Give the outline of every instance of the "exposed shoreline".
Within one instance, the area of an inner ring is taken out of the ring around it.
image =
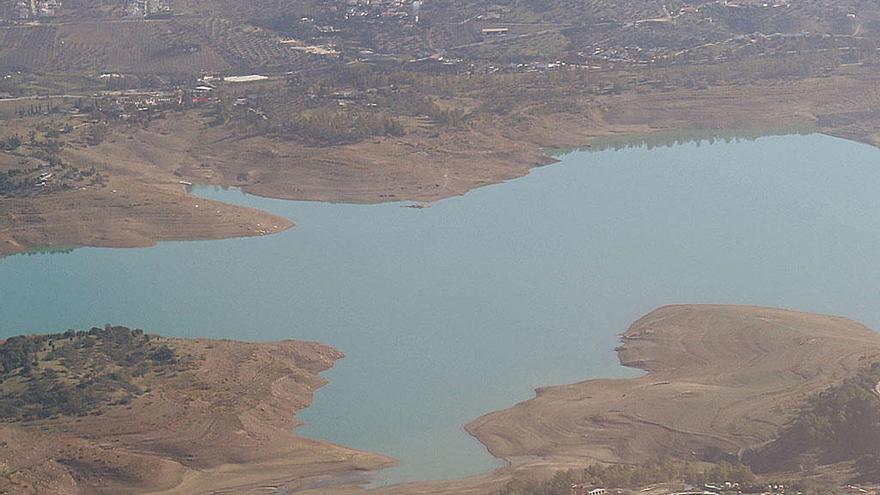
[[[880,360],[880,334],[847,318],[765,307],[721,305],[679,305],[661,307],[638,319],[621,336],[622,345],[616,349],[621,365],[645,371],[640,377],[619,379],[589,379],[574,384],[545,386],[535,390],[535,396],[505,409],[488,413],[464,425],[467,432],[507,465],[490,472],[456,480],[412,482],[365,491],[377,495],[433,494],[439,495],[492,493],[514,478],[547,477],[557,470],[585,468],[587,464],[637,464],[663,457],[689,461],[708,460],[720,453],[735,455],[770,440],[808,398],[827,387],[844,381],[866,365]],[[308,493],[347,494],[351,491],[327,489]]]
[[[445,130],[429,135],[416,133],[398,138],[384,138],[320,149],[263,137],[232,138],[219,129],[207,128],[197,117],[186,114],[154,122],[149,129],[132,129],[97,146],[65,148],[62,158],[81,167],[95,166],[110,178],[106,187],[0,201],[6,219],[0,227],[0,255],[56,246],[143,247],[165,240],[212,239],[269,234],[292,227],[291,221],[265,212],[196,198],[180,190],[179,182],[238,187],[249,194],[278,199],[362,203],[401,201],[429,202],[464,194],[472,189],[521,177],[534,167],[557,161],[545,151],[549,149],[575,149],[596,138],[645,136],[669,131],[800,128],[807,126],[825,134],[880,146],[880,97],[873,91],[880,79],[868,70],[792,81],[772,81],[697,89],[636,92],[590,98],[577,102],[589,112],[532,115],[526,105],[505,118],[490,118],[471,128]],[[841,99],[843,92],[853,97]]]
[[[629,379],[593,379],[569,385],[550,386],[536,389],[536,396],[505,410],[489,413],[468,424],[465,428],[496,456],[510,463],[509,471],[541,472],[549,470],[582,467],[587,460],[603,463],[639,463],[665,456],[687,460],[711,452],[737,453],[772,439],[779,429],[804,400],[827,386],[843,381],[862,366],[880,360],[880,334],[846,318],[759,307],[706,305],[663,306],[638,320],[621,337],[623,343],[617,350],[621,365],[646,371],[644,375]]]
[[[390,467],[396,462],[384,456],[297,436],[292,430],[299,424],[293,412],[311,405],[313,391],[327,383],[319,375],[343,354],[323,344],[295,341],[257,343],[200,339],[165,339],[178,353],[196,357],[185,370],[164,380],[126,406],[109,406],[101,415],[7,423],[0,427],[0,453],[7,463],[0,465],[0,488],[12,494],[50,493],[112,493],[124,486],[129,493],[191,494],[230,490],[236,493],[261,493],[268,487],[280,487],[300,493],[348,494],[365,491],[380,494],[488,494],[516,476],[544,476],[556,470],[581,468],[590,463],[642,463],[664,456],[684,460],[710,460],[717,454],[735,455],[770,440],[808,397],[853,375],[859,369],[880,359],[880,334],[846,318],[761,307],[713,305],[681,305],[660,307],[633,323],[621,337],[623,344],[616,349],[621,365],[646,371],[641,377],[621,379],[591,379],[573,384],[538,388],[535,397],[475,419],[464,428],[507,466],[466,479],[407,483],[366,490],[354,474]]]
[[[396,463],[390,458],[298,436],[293,431],[299,423],[294,412],[311,405],[314,391],[327,383],[317,374],[331,367],[343,354],[329,346],[310,342],[294,341],[251,343],[220,340],[163,339],[179,355],[193,356],[186,367],[172,374],[163,374],[146,392],[126,405],[106,405],[98,414],[5,422],[0,429],[0,492],[13,494],[52,493],[60,494],[85,493],[200,494],[224,490],[239,493],[264,493],[267,486],[285,487],[295,490],[325,476],[385,468]]]
[[[167,158],[182,150],[173,149],[146,162],[111,142],[97,149],[73,150],[70,159],[93,160],[101,154],[122,158],[114,164],[113,189],[46,199],[49,203],[58,200],[67,208],[35,202],[30,213],[12,215],[21,219],[17,228],[0,228],[0,255],[40,246],[49,238],[52,245],[90,245],[112,247],[146,246],[162,240],[209,239],[266,234],[292,227],[288,220],[259,211],[198,198],[180,192],[176,174],[198,183],[239,186],[246,192],[270,198],[361,203],[410,200],[426,202],[463,194],[471,189],[524,176],[534,167],[556,161],[543,151],[548,147],[575,147],[574,141],[605,136],[648,136],[672,130],[740,128],[745,113],[758,112],[757,124],[777,120],[781,106],[792,110],[787,124],[817,124],[816,132],[877,146],[880,121],[862,123],[862,130],[817,123],[831,115],[855,111],[845,104],[827,103],[829,108],[795,111],[788,107],[795,102],[767,102],[763,115],[754,107],[739,108],[741,100],[718,104],[716,100],[694,102],[694,92],[677,92],[660,105],[655,94],[607,98],[605,110],[592,116],[557,115],[567,130],[554,134],[552,122],[541,118],[525,133],[499,126],[488,131],[499,135],[474,141],[465,136],[445,136],[450,147],[461,137],[464,144],[460,150],[442,149],[427,155],[425,170],[414,171],[403,163],[412,154],[388,158],[404,146],[427,147],[427,143],[378,142],[342,147],[330,162],[345,173],[328,177],[313,166],[326,158],[313,156],[288,168],[297,151],[289,148],[260,167],[248,170],[249,181],[238,183],[230,178],[262,142],[247,143],[225,159],[219,159],[208,175],[193,164],[206,158],[198,153],[184,155],[183,168],[167,168]],[[751,431],[736,424],[734,416],[699,430],[675,423],[683,418],[645,415],[644,406],[608,394],[622,393],[624,397],[646,392],[649,413],[662,413],[662,395],[653,395],[652,387],[672,389],[686,401],[710,397],[709,405],[688,405],[696,410],[718,402],[717,389],[729,383],[701,383],[698,375],[679,374],[677,357],[662,354],[670,349],[641,347],[652,340],[638,337],[644,329],[666,320],[665,312],[698,312],[697,327],[716,318],[724,319],[725,336],[732,339],[737,320],[758,326],[767,313],[779,321],[795,321],[810,328],[799,330],[798,339],[828,339],[823,326],[846,335],[847,349],[829,339],[836,360],[833,372],[797,367],[776,369],[766,372],[800,376],[816,372],[815,381],[755,393],[784,393],[787,404],[796,404],[821,387],[850,373],[860,360],[880,357],[880,342],[858,329],[862,326],[848,320],[765,308],[680,306],[657,310],[633,325],[624,335],[627,342],[618,352],[622,365],[646,370],[645,376],[630,380],[590,380],[572,385],[540,388],[536,397],[506,410],[490,413],[466,425],[466,430],[509,466],[464,480],[409,484],[373,490],[378,493],[478,493],[522,472],[541,472],[582,465],[584,458],[602,462],[638,462],[639,454],[655,453],[671,445],[675,455],[685,456],[695,448],[739,449],[770,438],[786,417],[781,412],[765,410],[733,390],[720,396],[748,402],[755,427]],[[291,464],[256,460],[245,464],[220,463],[207,470],[192,470],[178,477],[182,485],[149,493],[178,493],[182,486],[194,493],[215,482],[244,480],[237,490],[257,489],[260,484],[284,482]],[[330,470],[338,473],[385,467],[392,461],[365,453],[348,465]],[[141,145],[154,138],[158,149],[166,144],[160,130],[135,135]],[[484,167],[474,170],[474,152],[486,149]],[[749,339],[734,340],[723,348],[734,353],[737,344],[749,350]],[[823,78],[810,81],[827,91],[839,89]],[[580,447],[581,435],[599,436],[599,441]],[[353,487],[314,488],[321,492],[345,492]],[[323,474],[297,464],[304,477]],[[94,200],[85,212],[88,222],[81,219],[84,212],[73,207]],[[679,334],[663,345],[686,345]],[[585,411],[594,412],[587,425],[578,423]],[[263,472],[258,482],[246,475],[253,469]],[[578,415],[564,408],[580,400]],[[550,418],[552,428],[529,421]],[[616,106],[615,98],[635,98]],[[159,190],[163,201],[151,204]],[[28,221],[28,215],[42,218],[37,222]],[[611,408],[625,407],[620,416]],[[736,370],[722,368],[723,373],[734,374]],[[492,142],[499,148],[481,148]],[[705,98],[731,98],[716,94]],[[322,443],[306,441],[310,448]],[[271,225],[271,231],[254,230]],[[632,439],[636,433],[648,440]]]

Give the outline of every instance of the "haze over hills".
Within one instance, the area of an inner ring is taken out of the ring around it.
[[[366,202],[437,199],[524,174],[533,165],[550,161],[541,148],[581,146],[594,137],[692,129],[811,129],[876,144],[880,107],[876,86],[880,10],[874,2],[656,2],[296,2],[292,4],[269,2],[57,2],[6,9],[0,36],[0,114],[6,124],[0,135],[0,208],[9,213],[7,230],[0,232],[0,253],[56,245],[143,245],[162,239],[264,234],[288,227],[287,221],[217,204],[215,219],[183,205],[191,201],[179,189],[179,182],[240,186],[247,192],[280,198]],[[125,213],[131,223],[92,222],[82,213],[103,203],[132,205]],[[58,208],[75,187],[78,208]],[[83,229],[68,227],[83,222],[91,224]]]
[[[415,207],[527,174],[534,167],[555,161],[545,150],[671,136],[761,135],[794,132],[820,132],[880,147],[880,4],[875,0],[252,0],[0,0],[0,255],[88,246],[135,247],[163,241],[271,235],[295,226],[289,219],[258,210],[195,197],[186,189],[196,184],[240,188],[247,193],[282,199],[358,203],[416,201]],[[535,399],[477,419],[467,429],[511,466],[470,479],[375,488],[377,493],[574,493],[590,480],[639,480],[689,482],[720,476],[790,480],[805,476],[835,483],[880,482],[877,449],[877,337],[860,325],[841,318],[754,307],[676,306],[653,311],[624,334],[621,361],[649,372],[637,380],[591,381],[541,390]],[[362,490],[349,474],[392,465],[392,459],[294,436],[294,411],[305,406],[340,353],[319,343],[287,342],[263,344],[163,338],[112,326],[81,332],[12,338],[0,344],[0,493],[188,493],[290,491],[349,494]]]
[[[429,58],[442,59],[444,69],[459,72],[487,70],[487,65],[564,62],[575,65],[708,63],[769,53],[817,49],[876,50],[880,29],[880,7],[869,1],[828,2],[824,0],[728,1],[562,1],[432,1],[416,2],[397,0],[367,1],[309,0],[290,2],[267,0],[240,2],[228,0],[190,1],[130,0],[120,1],[42,0],[32,4],[18,0],[5,0],[0,14],[6,23],[0,30],[0,69],[12,71],[103,73],[120,72],[171,77],[216,72],[315,70],[333,63],[337,58],[396,64]]]

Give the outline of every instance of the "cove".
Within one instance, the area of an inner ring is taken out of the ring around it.
[[[694,142],[667,147],[575,152],[523,178],[447,199],[421,211],[396,204],[358,205],[280,201],[248,196],[237,191],[197,187],[195,194],[263,209],[294,219],[296,228],[274,236],[199,242],[171,242],[147,249],[78,249],[68,253],[15,256],[0,260],[0,336],[118,323],[172,336],[272,340],[292,338],[320,341],[340,348],[348,355],[325,375],[331,383],[317,393],[314,405],[299,414],[306,423],[300,434],[397,457],[401,465],[380,474],[380,483],[461,477],[501,465],[461,429],[464,422],[531,397],[533,388],[597,377],[633,377],[637,372],[619,366],[614,351],[618,332],[656,306],[674,303],[721,303],[767,305],[846,316],[880,329],[880,149],[816,134],[766,137],[751,141]]]

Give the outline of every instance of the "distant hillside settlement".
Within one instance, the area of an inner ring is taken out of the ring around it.
[[[62,4],[62,0],[7,0],[0,8],[0,20],[23,20],[41,18],[54,17]]]
[[[2,0],[0,4],[0,22],[12,22],[29,21],[54,18],[62,15],[63,0]],[[172,16],[172,0],[126,0],[125,16],[155,18],[166,18]]]

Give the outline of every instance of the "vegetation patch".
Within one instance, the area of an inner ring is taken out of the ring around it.
[[[109,325],[85,331],[69,330],[63,333],[11,337],[0,345],[0,420],[12,422],[49,418],[59,416],[80,416],[97,413],[105,406],[127,404],[147,390],[155,377],[188,369],[192,363],[190,358],[181,358],[165,338],[145,334],[142,330]]]
[[[629,489],[642,487],[650,484],[680,482],[695,485],[710,483],[722,484],[727,482],[741,484],[754,483],[756,478],[746,465],[740,464],[732,464],[725,462],[713,465],[702,463],[680,462],[667,459],[640,465],[593,465],[582,470],[559,471],[552,478],[543,481],[529,480],[513,480],[496,494],[501,495],[569,495],[574,485],[589,485],[597,487]]]
[[[821,465],[850,461],[855,461],[854,468],[859,477],[864,481],[880,481],[880,363],[874,363],[843,383],[832,387],[812,398],[782,431],[773,442],[749,454],[749,462],[756,472],[787,470],[809,471]]]

